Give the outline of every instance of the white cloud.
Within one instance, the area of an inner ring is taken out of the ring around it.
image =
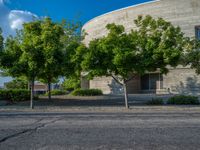
[[[5,6],[5,2],[7,3],[10,1],[8,0],[0,0],[0,27],[2,28],[3,32],[3,36],[6,37],[10,35],[15,35],[16,33],[16,29],[21,29],[24,22],[28,22],[32,20],[34,19],[32,18],[39,18],[34,14],[32,13],[27,11],[15,10],[11,10]],[[5,82],[8,82],[12,80],[12,78],[8,77],[1,77],[0,75],[0,87],[2,87]]]
[[[9,35],[15,35],[16,29],[21,29],[24,22],[29,22],[35,18],[38,18],[37,15],[36,15],[32,13],[27,11],[15,10],[11,10],[7,8],[4,4],[5,0],[0,0],[0,27],[2,28],[4,37],[7,37]],[[7,3],[7,0],[6,1]]]
[[[35,18],[37,18],[37,16],[27,11],[11,10],[13,11],[10,11],[9,15],[8,19],[9,17],[9,22],[10,26],[13,30],[20,29],[22,28],[22,24],[25,22],[28,22],[34,19]]]

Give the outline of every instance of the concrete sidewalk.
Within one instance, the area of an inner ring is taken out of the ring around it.
[[[130,113],[172,113],[176,112],[177,113],[200,113],[200,106],[131,106],[130,109],[126,109],[126,108],[121,106],[117,107],[68,107],[64,106],[62,107],[50,106],[46,107],[40,106],[33,108],[35,109],[30,109],[29,107],[19,106],[11,106],[9,107],[0,107],[0,114],[3,113],[16,113],[14,112],[18,113],[20,112],[25,113],[29,112],[34,113],[92,113],[96,112],[97,113]]]

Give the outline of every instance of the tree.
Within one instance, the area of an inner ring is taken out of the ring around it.
[[[3,44],[4,38],[3,37],[1,27],[0,29],[0,52],[4,51],[3,50]]]
[[[64,20],[62,23],[63,26],[65,30],[65,35],[62,40],[63,41],[66,52],[65,62],[65,66],[64,70],[66,78],[80,78],[81,67],[80,64],[82,56],[77,55],[81,53],[78,53],[83,50],[81,49],[85,46],[82,44],[81,45],[82,39],[83,41],[85,35],[83,31],[82,35],[81,32],[82,24],[79,22],[74,23],[74,22]]]
[[[11,81],[6,83],[5,85],[6,89],[29,89],[28,85],[28,81],[24,79],[20,78],[17,78]]]
[[[61,25],[57,23],[53,23],[51,19],[50,18],[46,18],[41,22],[40,27],[41,25],[41,36],[40,34],[41,40],[40,38],[41,42],[42,52],[44,56],[44,63],[42,66],[42,72],[40,72],[39,77],[43,82],[48,84],[48,95],[50,101],[51,99],[51,83],[58,79],[59,76],[63,74],[62,69],[64,64],[65,58],[66,55],[64,50],[64,46],[61,40],[62,36],[64,36],[64,29]]]
[[[45,60],[42,71],[39,77],[43,81],[48,84],[48,96],[50,101],[51,99],[51,83],[56,80],[60,76],[65,76],[70,79],[70,76],[75,76],[75,64],[72,60],[72,58],[76,50],[79,46],[82,38],[80,32],[81,23],[75,23],[63,20],[62,23],[55,23],[49,18],[45,18],[41,23],[41,41],[43,42],[42,46],[43,48],[43,52]]]
[[[195,69],[196,74],[198,74],[199,76],[200,72],[200,40],[192,39],[193,40],[188,40],[188,49],[187,54],[186,52],[183,56],[183,61],[181,61],[185,64],[183,65],[190,65],[191,69]]]
[[[36,78],[41,70],[42,67],[44,63],[44,59],[41,42],[40,36],[41,34],[41,26],[40,28],[41,21],[34,21],[36,22],[26,23],[23,26],[23,30],[22,30],[18,33],[16,37],[8,37],[5,44],[5,49],[2,54],[1,61],[1,65],[3,68],[10,76],[15,77],[20,77],[22,76],[27,78],[27,79],[31,84],[31,90],[30,107],[33,108],[34,87],[34,83]]]
[[[162,18],[154,19],[150,16],[143,17],[139,16],[135,21],[136,29],[132,29],[130,33],[126,33],[125,29],[122,25],[108,24],[106,27],[109,31],[108,35],[102,38],[93,40],[90,42],[87,50],[83,56],[83,60],[81,63],[83,70],[88,72],[88,76],[90,79],[96,76],[112,76],[114,80],[118,83],[123,86],[125,98],[125,104],[128,109],[128,104],[127,83],[137,75],[142,75],[146,73],[158,70],[162,73],[168,73],[168,65],[175,67],[179,64],[179,59],[184,49],[183,42],[185,40],[184,36],[179,27],[174,27],[171,23],[164,20]]]
[[[76,77],[70,77],[66,79],[65,79],[63,83],[62,84],[63,89],[69,91],[70,91],[80,88],[80,79]]]

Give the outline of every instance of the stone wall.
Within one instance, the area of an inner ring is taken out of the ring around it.
[[[90,88],[99,89],[101,89],[102,90],[104,94],[121,94],[123,93],[123,89],[121,85],[119,85],[116,81],[111,78],[113,77],[97,77],[92,80],[90,80]]]
[[[170,70],[170,72],[166,75],[163,76],[163,85],[164,89],[170,93],[177,94],[194,94],[192,95],[199,94],[200,92],[200,75],[196,75],[194,70],[186,68],[180,68],[176,69]]]
[[[150,15],[156,18],[161,17],[168,21],[172,22],[173,25],[181,27],[183,32],[188,36],[193,36],[195,35],[194,28],[195,26],[200,25],[200,0],[160,0],[134,6],[132,6],[122,9],[111,12],[95,18],[90,21],[83,26],[83,28],[87,34],[88,34],[83,42],[87,45],[91,40],[95,38],[99,38],[107,34],[107,31],[105,27],[107,24],[112,23],[120,24],[125,26],[127,32],[134,28],[135,28],[135,26],[133,20],[135,20],[136,19],[138,15]]]
[[[90,21],[83,26],[83,29],[87,34],[83,42],[87,45],[93,39],[100,38],[108,33],[105,27],[107,24],[112,23],[120,24],[125,26],[127,32],[135,28],[134,21],[139,15],[150,15],[156,18],[161,17],[170,22],[176,26],[180,26],[182,30],[186,36],[195,37],[195,26],[200,25],[200,0],[158,0],[156,1],[150,2],[125,8],[111,12],[95,18]],[[163,89],[155,91],[161,94],[172,93],[176,93],[191,94],[200,93],[200,77],[196,76],[194,70],[189,69],[181,67],[177,69],[171,69],[168,75],[163,76]],[[121,92],[123,92],[121,87],[111,78],[104,77],[102,78],[96,78],[89,83],[89,88],[98,88],[102,89],[105,94],[118,94]],[[129,82],[128,87],[128,93],[135,93],[140,92],[140,78],[133,80]]]
[[[97,77],[92,80],[90,80],[89,85],[89,86],[92,90],[93,88],[96,89],[100,89],[102,90],[104,94],[123,94],[123,87],[119,84],[111,77]],[[135,78],[127,83],[127,91],[129,94],[133,94],[140,93],[140,76],[136,76]]]

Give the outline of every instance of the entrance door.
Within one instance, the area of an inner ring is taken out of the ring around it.
[[[149,83],[150,81],[149,86],[150,91],[151,90],[155,90],[159,88],[158,86],[157,88],[157,83],[159,80],[159,74],[150,74],[149,77],[150,75],[150,79]]]
[[[147,74],[141,77],[141,90],[146,91],[155,91],[156,89],[160,89],[161,85],[160,84],[162,80],[162,79],[159,73],[153,73],[151,74]]]

